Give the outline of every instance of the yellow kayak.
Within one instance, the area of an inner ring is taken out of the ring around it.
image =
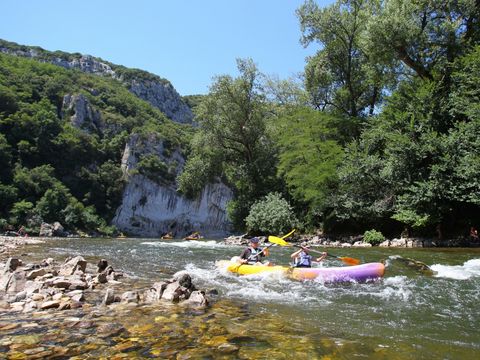
[[[217,261],[217,266],[220,268],[226,268],[226,270],[230,272],[235,273],[242,275],[248,275],[261,273],[266,272],[277,272],[275,271],[284,272],[289,269],[288,267],[280,266],[253,265],[244,264],[240,264],[236,262],[232,261],[225,260]]]

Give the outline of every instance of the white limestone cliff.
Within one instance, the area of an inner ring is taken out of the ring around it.
[[[227,218],[226,209],[227,202],[232,199],[233,193],[228,187],[220,182],[207,185],[199,196],[195,199],[189,199],[176,192],[176,182],[153,181],[137,172],[137,165],[140,158],[145,155],[156,155],[167,164],[175,164],[177,173],[182,171],[185,160],[177,149],[169,157],[165,156],[163,141],[154,135],[143,137],[134,133],[126,144],[122,160],[122,169],[127,180],[127,184],[123,194],[122,202],[117,211],[112,223],[121,231],[138,236],[157,237],[167,232],[171,232],[177,237],[183,237],[193,231],[198,231],[204,236],[216,238],[223,237],[229,233],[230,223]]]
[[[204,236],[212,238],[223,237],[229,233],[229,224],[226,214],[226,204],[232,197],[232,191],[222,183],[208,185],[197,199],[191,200],[179,195],[176,191],[164,186],[159,185],[141,175],[134,175],[129,181],[124,192],[122,203],[118,209],[112,222],[119,230],[139,236],[157,237],[166,232],[171,232],[177,237],[182,237],[193,231],[198,231]]]

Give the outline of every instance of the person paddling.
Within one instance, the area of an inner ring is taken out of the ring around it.
[[[301,246],[301,248],[290,255],[293,260],[293,266],[296,267],[310,268],[312,265],[312,257],[309,253],[309,247],[307,246]],[[323,252],[320,257],[319,257],[314,261],[318,262],[322,261],[327,255],[327,253]]]
[[[240,256],[239,262],[243,264],[256,265],[262,265],[261,259],[269,255],[269,251],[268,247],[263,249],[259,247],[259,238],[254,237],[249,240],[250,243],[248,247],[244,250]],[[268,262],[263,265],[270,265],[270,262]]]

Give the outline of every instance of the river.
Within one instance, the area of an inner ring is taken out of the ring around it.
[[[30,315],[4,315],[0,318],[0,335],[10,340],[0,340],[0,357],[22,358],[22,349],[41,348],[46,356],[89,358],[94,357],[141,358],[156,357],[178,359],[259,359],[346,359],[359,358],[382,359],[476,359],[480,351],[480,248],[423,249],[369,248],[328,249],[332,254],[359,258],[362,263],[384,261],[387,266],[384,278],[369,283],[325,284],[318,282],[298,282],[273,274],[240,277],[215,268],[215,261],[238,255],[243,248],[223,244],[213,240],[194,241],[138,239],[66,239],[48,240],[42,245],[32,245],[22,249],[24,261],[52,257],[63,261],[67,256],[81,255],[91,263],[105,257],[114,268],[126,271],[131,286],[146,287],[154,282],[169,278],[178,270],[188,270],[198,288],[219,290],[212,306],[205,311],[187,310],[178,306],[129,308],[116,311],[92,309],[89,313],[70,310],[59,315],[43,317],[37,314],[33,326]],[[38,338],[29,346],[19,346],[11,351],[17,337],[61,333],[61,340],[50,340],[50,346]],[[291,248],[275,247],[270,250],[270,259],[278,264],[288,264]],[[433,276],[407,264],[406,258],[424,262],[434,271]],[[328,258],[320,266],[341,266],[337,260]],[[12,322],[19,326],[5,332],[1,326]],[[78,332],[78,324],[84,318],[91,322]],[[104,330],[113,324],[112,334]],[[77,326],[68,325],[74,318]]]

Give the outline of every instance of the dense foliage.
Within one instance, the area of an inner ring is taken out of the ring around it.
[[[124,184],[123,174],[120,168],[121,157],[130,134],[156,134],[169,148],[184,147],[189,137],[183,126],[172,123],[159,111],[130,93],[124,84],[113,79],[83,73],[36,61],[10,55],[0,54],[0,218],[3,225],[9,224],[15,229],[25,224],[30,231],[38,231],[39,223],[58,221],[70,230],[78,229],[110,233],[108,225],[120,203]],[[80,126],[76,126],[70,119],[76,110],[69,110],[64,103],[64,95],[81,95],[99,115],[102,122],[101,126],[89,118]],[[140,171],[151,178],[171,181],[176,176],[157,158],[152,160],[148,155],[139,159]],[[138,73],[133,70],[128,73],[132,76]]]
[[[246,219],[247,230],[252,233],[269,234],[276,234],[285,233],[298,225],[298,221],[296,218],[292,208],[288,202],[278,193],[271,193],[253,204]]]
[[[237,192],[232,208],[250,208],[246,226],[251,230],[259,230],[262,226],[252,222],[259,205],[252,207],[253,201],[271,191],[278,191],[289,201],[304,227],[323,227],[326,231],[362,233],[374,227],[386,233],[399,235],[401,231],[442,235],[446,233],[460,234],[470,225],[478,226],[480,186],[478,178],[479,142],[479,76],[480,51],[478,46],[480,5],[474,0],[437,2],[405,0],[339,0],[324,9],[309,0],[297,10],[302,32],[302,44],[318,43],[320,48],[315,55],[307,59],[302,90],[296,82],[258,75],[252,79],[261,79],[256,91],[239,92],[233,85],[253,89],[244,73],[237,79],[218,77],[208,96],[199,103],[197,112],[202,136],[195,141],[203,150],[197,151],[188,166],[191,170],[184,174],[184,190],[199,188],[191,177],[206,181],[217,175],[225,175]],[[243,210],[233,213],[237,226],[246,215]],[[247,115],[258,109],[253,118]],[[256,126],[244,127],[250,121]],[[271,174],[274,167],[277,179]]]

